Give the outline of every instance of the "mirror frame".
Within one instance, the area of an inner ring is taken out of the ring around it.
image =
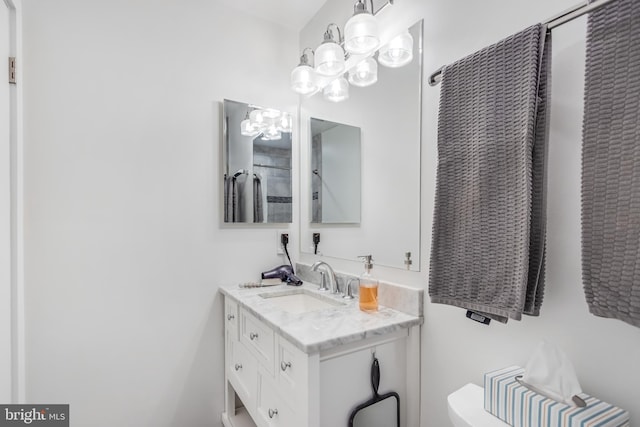
[[[225,221],[226,201],[226,177],[232,172],[229,168],[229,156],[230,132],[228,120],[228,110],[227,103],[231,103],[241,105],[246,105],[247,109],[254,108],[266,109],[271,107],[265,107],[254,104],[224,98],[221,104],[221,111],[222,133],[221,144],[222,148],[221,165],[221,191],[220,204],[221,218],[220,223],[225,226],[279,226],[293,224],[295,199],[294,182],[295,153],[294,146],[294,135],[295,127],[299,123],[297,117],[292,113],[277,109],[282,113],[288,113],[291,119],[292,130],[288,133],[290,158],[289,159],[289,190],[291,201],[291,212],[289,220],[285,222],[267,221],[268,215],[268,202],[264,204],[265,214],[264,213],[265,221],[260,222],[248,221]],[[241,168],[248,171],[249,175],[261,175],[253,169],[257,166],[252,159],[250,168]],[[260,136],[256,135],[252,140],[252,144],[254,144],[254,140]],[[263,188],[263,192],[268,197],[266,193],[267,188]],[[263,181],[262,176],[259,180]]]
[[[422,228],[422,184],[423,166],[422,157],[424,100],[423,95],[424,71],[424,19],[420,19],[408,26],[410,30],[414,28],[415,47],[414,58],[418,65],[418,70],[415,85],[416,101],[411,103],[414,107],[417,119],[415,139],[411,138],[415,142],[417,173],[415,177],[416,186],[414,195],[417,201],[410,214],[416,226],[411,231],[407,231],[407,235],[411,233],[416,236],[416,240],[408,240],[413,243],[406,249],[411,252],[411,265],[402,262],[404,252],[400,246],[399,255],[376,260],[375,265],[414,272],[422,272],[422,241],[423,237]],[[355,258],[346,257],[342,254],[334,252],[322,253],[322,248],[317,252],[318,247],[312,244],[312,235],[325,229],[337,232],[343,230],[348,232],[359,224],[321,223],[313,223],[311,217],[311,194],[305,194],[310,183],[306,182],[307,168],[311,170],[310,130],[309,118],[314,117],[321,117],[328,120],[340,122],[360,127],[348,120],[341,120],[335,117],[327,117],[323,114],[309,110],[305,105],[306,98],[301,97],[298,109],[299,126],[301,138],[300,177],[303,178],[300,183],[301,212],[300,229],[300,251],[305,254],[313,256],[319,255],[326,257],[356,262]],[[365,210],[370,208],[364,205],[364,195],[367,178],[364,176],[366,165],[362,164],[362,174],[361,227],[363,223]],[[366,149],[366,128],[362,126],[362,154]],[[376,249],[364,250],[376,257]],[[389,228],[388,224],[380,224],[381,227]]]

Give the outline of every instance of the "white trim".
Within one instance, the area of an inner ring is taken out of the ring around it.
[[[24,154],[23,131],[23,106],[22,23],[21,0],[4,0],[9,10],[11,23],[10,46],[11,56],[16,57],[17,70],[16,74],[17,84],[11,86],[11,148],[12,152],[11,169],[12,249],[11,247],[12,269],[12,302],[11,306],[12,318],[12,399],[13,403],[26,403],[25,382],[26,378],[25,367],[25,321],[24,298]]]

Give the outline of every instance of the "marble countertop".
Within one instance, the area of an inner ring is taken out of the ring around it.
[[[374,336],[378,336],[423,323],[423,318],[405,313],[388,307],[380,306],[377,312],[364,312],[359,309],[358,299],[346,300],[339,295],[318,292],[315,284],[306,282],[301,286],[297,287],[282,285],[258,288],[220,287],[221,292],[239,303],[242,307],[276,331],[307,354],[311,354],[337,346],[361,340]],[[283,310],[269,298],[260,295],[287,292],[295,293],[299,289],[318,295],[322,298],[327,298],[341,304],[319,310],[296,314]]]

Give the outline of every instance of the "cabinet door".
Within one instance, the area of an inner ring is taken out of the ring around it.
[[[229,346],[228,351],[229,356],[227,360],[227,376],[234,389],[247,408],[251,407],[256,403],[257,387],[257,362],[255,358],[245,347],[240,341],[232,341],[226,344]]]
[[[278,390],[269,376],[261,371],[259,375],[258,386],[259,392],[257,410],[258,424],[263,427],[301,427],[304,425],[297,414],[289,403]]]
[[[241,312],[241,321],[240,340],[255,355],[263,366],[273,375],[274,369],[274,342],[275,338],[273,330],[266,325],[261,321],[243,309]]]
[[[277,376],[276,374],[277,385],[284,395],[293,401],[295,407],[299,407],[306,408],[308,392],[308,356],[285,339],[281,337],[278,337],[276,364]]]
[[[238,307],[237,303],[233,300],[225,296],[225,326],[229,328],[237,328],[238,322]]]

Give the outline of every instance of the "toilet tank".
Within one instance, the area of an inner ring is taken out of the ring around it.
[[[474,384],[469,383],[452,393],[448,397],[448,410],[450,419],[454,427],[511,427],[484,409],[484,389]]]

